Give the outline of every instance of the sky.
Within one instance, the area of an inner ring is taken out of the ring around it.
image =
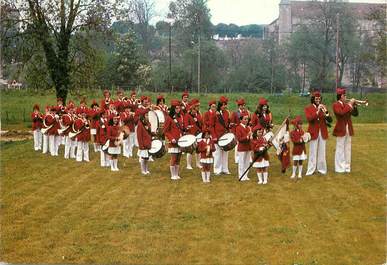
[[[278,17],[278,5],[281,0],[208,0],[208,6],[212,15],[211,22],[214,24],[223,23],[228,24],[232,23],[240,26],[250,24],[269,24]],[[168,7],[170,0],[154,0],[156,12],[157,16],[153,20],[153,24],[160,20],[163,20],[168,12]],[[348,2],[377,3],[386,3],[387,0],[351,0]]]

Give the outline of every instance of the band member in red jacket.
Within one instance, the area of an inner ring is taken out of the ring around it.
[[[197,149],[200,154],[200,162],[202,166],[201,170],[202,180],[205,184],[210,182],[210,176],[211,166],[213,163],[213,156],[212,154],[215,150],[215,145],[212,139],[211,138],[211,134],[209,130],[205,130],[202,134],[202,139],[199,141]]]
[[[171,106],[169,114],[166,119],[164,126],[164,133],[166,137],[168,144],[168,153],[171,155],[170,164],[171,179],[176,180],[180,179],[179,172],[179,166],[181,155],[181,151],[177,143],[179,139],[183,134],[184,126],[184,116],[181,110],[181,103],[177,100],[171,100]]]
[[[106,112],[105,112],[101,110],[101,116],[98,124],[97,125],[97,129],[98,133],[97,135],[98,141],[101,147],[100,156],[100,163],[101,167],[110,167],[111,165],[110,161],[110,157],[108,153],[108,142],[107,144],[108,139],[107,134],[107,130],[109,126],[109,118]]]
[[[290,178],[293,179],[296,177],[296,172],[298,167],[298,178],[302,178],[302,162],[307,159],[306,152],[305,143],[303,140],[302,136],[304,135],[304,131],[302,129],[302,121],[301,116],[295,116],[297,117],[290,122],[294,125],[294,129],[290,132],[290,136],[291,140],[293,143],[293,148],[292,152],[293,158],[293,167],[292,174]]]
[[[107,139],[109,140],[109,144],[108,153],[111,157],[110,161],[111,167],[111,171],[119,171],[118,166],[118,156],[121,152],[120,134],[120,130],[119,121],[120,117],[118,115],[114,115],[116,116],[111,117],[110,123],[107,129]]]
[[[41,130],[42,126],[43,116],[40,112],[40,109],[38,104],[35,104],[33,107],[33,111],[31,114],[32,125],[34,144],[34,150],[37,151],[42,149],[42,134]]]
[[[269,156],[267,150],[270,144],[264,137],[264,128],[258,123],[253,129],[253,137],[251,142],[251,146],[254,156],[254,162],[253,167],[256,168],[258,181],[258,184],[268,184],[268,178]]]
[[[163,95],[158,95],[157,97],[155,109],[158,110],[159,110],[163,111],[165,115],[168,115],[168,107],[165,103],[165,99]]]
[[[219,138],[225,134],[229,132],[230,127],[230,116],[228,110],[227,111],[228,98],[221,96],[218,103],[215,121],[213,139],[216,144],[215,145],[216,150],[214,153],[214,174],[216,175],[225,174],[229,175],[230,173],[228,167],[228,150],[227,152],[221,149],[218,143]]]
[[[183,113],[185,114],[189,109],[189,94],[187,90],[185,90],[182,95],[181,108]]]
[[[67,159],[72,158],[76,158],[75,154],[76,144],[73,144],[74,140],[70,139],[69,134],[71,131],[72,133],[72,128],[74,120],[74,109],[72,108],[66,107],[66,113],[65,113],[61,116],[60,121],[62,128],[61,127],[62,133],[62,137],[63,135],[65,143],[65,147],[64,158]]]
[[[113,104],[114,102],[112,98],[111,97],[110,91],[106,89],[103,91],[103,95],[104,97],[101,101],[101,105],[100,103],[101,109],[105,110],[109,109],[109,105]]]
[[[250,123],[252,127],[255,127],[259,122],[264,128],[266,133],[272,129],[273,127],[273,119],[272,114],[269,108],[268,101],[268,100],[264,98],[260,98],[258,104],[256,111],[252,114],[251,121]]]
[[[49,151],[52,157],[53,156],[58,156],[58,153],[60,141],[58,133],[58,129],[60,129],[59,120],[59,116],[56,112],[57,108],[55,107],[51,107],[48,115],[46,115],[44,120],[45,124],[49,128],[47,131],[49,146]]]
[[[49,148],[49,140],[47,131],[46,129],[49,127],[46,123],[46,118],[49,114],[50,116],[51,109],[50,111],[50,106],[46,106],[45,109],[45,111],[42,117],[42,130],[46,130],[43,134],[43,131],[42,134],[42,141],[43,139],[42,146],[42,153],[45,154],[48,152]]]
[[[77,141],[76,161],[80,162],[84,161],[89,162],[89,147],[88,143],[90,140],[90,125],[88,120],[87,119],[87,110],[83,110],[80,108],[77,109],[77,113],[78,117],[75,120],[73,126],[73,131],[78,134],[75,137]]]
[[[100,144],[96,141],[98,130],[97,132],[97,127],[99,122],[100,116],[101,111],[98,104],[94,99],[93,102],[89,111],[88,110],[88,114],[90,121],[90,132],[91,140],[93,144],[94,150],[94,152],[99,152],[100,150]]]
[[[139,118],[137,130],[137,140],[139,145],[139,149],[138,153],[140,162],[141,169],[141,173],[144,175],[150,174],[148,164],[150,155],[149,154],[149,150],[151,149],[152,133],[151,135],[150,124],[148,118],[148,113],[149,109],[142,109],[139,113]]]
[[[209,108],[208,109],[203,115],[203,122],[202,129],[203,131],[208,130],[213,138],[215,135],[215,129],[216,111],[216,100],[210,100],[208,103]]]
[[[351,116],[358,116],[358,111],[357,107],[353,98],[347,102],[346,95],[346,90],[343,88],[338,88],[336,92],[337,94],[337,101],[333,105],[333,109],[336,119],[336,124],[333,131],[333,135],[336,136],[335,166],[335,172],[340,173],[351,172],[351,140],[354,133],[352,123]]]
[[[200,105],[200,103],[198,99],[192,99],[189,104],[188,106],[189,110],[185,113],[184,118],[184,127],[186,131],[187,134],[191,134],[196,136],[201,132],[202,124],[202,118],[199,111]],[[193,170],[192,169],[192,154],[188,153],[187,154],[187,169]],[[196,163],[197,168],[201,168],[200,162],[197,153],[195,153]]]
[[[131,106],[128,102],[124,102],[123,105],[124,107],[124,111],[120,113],[120,124],[126,129],[128,134],[127,138],[123,140],[123,156],[128,157],[126,158],[132,157],[132,152],[134,144],[134,140],[133,137],[136,137],[134,130],[134,112],[131,111]]]
[[[238,156],[238,180],[242,177],[242,174],[246,171],[250,164],[251,156],[251,146],[252,132],[251,128],[248,124],[249,122],[249,118],[248,114],[245,114],[240,117],[240,124],[236,128],[235,132],[236,138],[238,142],[237,150]],[[248,171],[243,177],[241,181],[249,180],[248,175]]]
[[[244,99],[243,98],[236,101],[238,108],[235,112],[232,113],[230,122],[231,132],[235,134],[234,135],[236,134],[236,128],[240,123],[240,117],[248,114],[250,119],[250,114],[248,110],[246,108],[246,104]],[[235,163],[238,163],[238,159],[237,146],[234,150],[234,159]]]
[[[327,126],[332,120],[326,107],[322,103],[322,99],[320,91],[315,91],[312,95],[311,100],[311,104],[306,107],[304,111],[306,118],[308,122],[308,131],[311,135],[311,139],[309,149],[309,154],[308,165],[307,169],[306,176],[311,175],[315,172],[316,168],[319,173],[323,174],[327,174],[326,153],[326,141],[328,138],[328,131]]]

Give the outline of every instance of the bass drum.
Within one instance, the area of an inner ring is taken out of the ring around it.
[[[150,129],[153,134],[156,134],[158,130],[159,126],[159,121],[157,113],[154,111],[149,111],[148,114],[148,118],[150,125]]]
[[[197,143],[201,142],[203,140],[202,137],[203,133],[200,133],[196,135],[196,139]]]
[[[311,136],[309,132],[305,132],[302,136],[303,141],[306,143],[310,141],[311,140]]]
[[[157,139],[153,139],[151,143],[151,148],[148,152],[152,157],[156,158],[160,158],[164,156],[166,152],[166,149],[162,141]]]
[[[237,142],[234,134],[232,133],[227,133],[225,134],[219,138],[218,143],[219,147],[224,151],[229,151],[233,149],[236,146]]]
[[[178,143],[177,143],[180,148],[182,152],[191,154],[195,152],[197,147],[196,137],[194,135],[188,134],[189,135],[185,135],[179,138]]]

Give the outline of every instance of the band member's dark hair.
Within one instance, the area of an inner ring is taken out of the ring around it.
[[[217,107],[217,111],[220,111],[222,106],[225,105],[227,105],[227,103],[224,103],[218,102]]]
[[[108,122],[109,126],[113,126],[114,124],[113,118],[109,119]]]
[[[257,138],[257,134],[258,130],[253,131],[253,135],[252,133],[253,138],[257,139],[255,138]]]
[[[255,113],[256,115],[260,115],[262,112],[262,108],[264,105],[258,105],[256,110]],[[270,114],[269,113],[271,112],[269,108],[269,105],[266,105],[267,107],[266,113]]]
[[[175,109],[176,107],[175,106],[171,106],[169,113],[169,115],[171,118],[175,118],[174,117],[176,113]]]
[[[340,94],[341,95],[337,94],[337,101],[340,100],[342,95]]]
[[[314,104],[315,100],[315,96],[311,96],[311,104]],[[322,97],[320,97],[320,104],[322,100]]]
[[[165,99],[164,98],[160,98],[156,100],[156,105],[160,105],[158,104],[162,101],[164,105],[165,103]]]

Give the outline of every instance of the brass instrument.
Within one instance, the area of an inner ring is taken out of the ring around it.
[[[325,116],[329,116],[329,113],[325,105],[321,104],[319,104],[318,107],[325,115]]]
[[[41,131],[43,134],[46,134],[48,130],[52,128],[54,124],[52,124],[49,126],[46,125],[45,119],[43,119],[43,125],[47,128],[42,128]]]
[[[368,99],[363,100],[359,100],[355,99],[355,104],[358,105],[362,105],[367,107],[369,103],[368,104]],[[348,98],[346,102],[348,103],[352,100],[348,100]]]

